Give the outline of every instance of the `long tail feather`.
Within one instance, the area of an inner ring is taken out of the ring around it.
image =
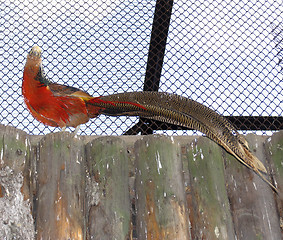
[[[276,191],[276,189],[260,172],[267,173],[265,166],[251,152],[245,139],[240,135],[232,124],[225,118],[209,108],[195,101],[178,95],[166,93],[154,92],[129,92],[125,93],[115,94],[97,98],[91,102],[91,105],[101,108],[101,114],[116,116],[126,115],[131,116],[138,116],[161,121],[191,128],[202,132],[208,137],[224,148],[228,152],[234,156],[245,165],[253,170],[262,177],[262,179],[266,182]]]

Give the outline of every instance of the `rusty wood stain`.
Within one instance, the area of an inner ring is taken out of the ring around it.
[[[84,150],[82,142],[73,138],[71,134],[65,133],[49,134],[40,141],[40,149],[37,169],[38,173],[37,209],[36,216],[37,239],[85,239],[85,223],[84,219],[85,199],[85,173],[83,160],[84,158]]]
[[[82,240],[84,235],[82,227],[75,217],[70,215],[68,209],[68,201],[64,198],[63,193],[60,191],[59,182],[58,185],[55,201],[55,209],[54,209],[56,214],[55,229],[55,233],[56,239],[71,239]],[[41,235],[44,236],[44,234]]]
[[[186,206],[185,189],[183,183],[182,164],[180,156],[180,149],[178,145],[172,142],[172,139],[162,136],[156,136],[152,137],[145,137],[141,140],[137,141],[135,145],[136,165],[136,171],[137,173],[135,187],[136,185],[137,231],[137,235],[138,239],[189,239],[189,229],[188,214]]]
[[[180,231],[176,230],[176,226],[171,226],[165,227],[157,221],[158,217],[158,210],[154,198],[155,192],[154,194],[155,188],[156,187],[153,182],[154,181],[148,180],[146,184],[147,188],[146,199],[146,211],[147,209],[146,217],[145,221],[147,225],[147,238],[145,238],[150,240],[177,239],[188,239],[187,234],[184,234]],[[175,201],[171,199],[170,203],[172,207],[176,212],[176,216],[179,218],[180,222],[181,228],[186,228],[188,223],[187,223],[185,206],[179,204]]]
[[[153,181],[149,180],[146,183],[147,190],[146,197],[146,208],[147,212],[146,213],[146,217],[145,221],[147,225],[147,239],[151,240],[152,239],[164,239],[164,234],[165,236],[164,228],[162,231],[156,219],[156,207],[154,197],[155,193],[154,195],[155,187]]]

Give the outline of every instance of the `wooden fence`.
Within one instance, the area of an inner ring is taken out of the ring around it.
[[[277,240],[282,238],[283,196],[283,131],[276,133],[272,136],[247,135],[247,139],[256,156],[267,166],[279,190],[279,194],[275,194],[258,176],[237,161],[216,144],[205,137],[186,136],[182,137],[169,137],[157,135],[147,136],[100,137],[90,136],[77,136],[64,132],[39,136],[29,136],[24,132],[11,127],[0,126],[0,239],[115,239],[119,240],[128,239],[254,239],[273,239]]]

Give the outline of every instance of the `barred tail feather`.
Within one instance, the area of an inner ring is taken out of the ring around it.
[[[203,132],[208,137],[224,148],[228,152],[234,156],[245,165],[253,170],[276,191],[276,189],[260,172],[267,173],[267,170],[261,161],[253,155],[249,149],[247,141],[238,133],[233,125],[225,118],[209,108],[195,101],[178,95],[166,93],[154,92],[126,92],[128,93],[123,93],[100,97],[91,104],[93,104],[101,109],[100,113],[105,115],[118,116],[124,115],[133,116],[138,116],[161,121],[191,128]]]

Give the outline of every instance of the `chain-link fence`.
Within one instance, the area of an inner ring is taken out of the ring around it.
[[[11,125],[24,130],[30,134],[41,134],[59,130],[45,126],[33,119],[25,107],[21,93],[22,76],[27,53],[33,45],[39,45],[43,50],[43,65],[49,79],[55,82],[80,88],[95,96],[112,94],[118,92],[150,90],[156,90],[176,93],[196,100],[226,116],[236,123],[239,129],[249,129],[249,124],[258,125],[250,117],[255,117],[259,124],[266,122],[271,130],[282,129],[281,118],[283,114],[282,94],[283,86],[280,59],[282,60],[282,5],[280,1],[227,1],[223,0],[193,1],[183,0],[173,1],[114,1],[103,0],[93,1],[5,1],[1,3],[0,48],[0,81],[1,123]],[[121,134],[139,123],[139,119],[135,117],[110,117],[100,116],[81,127],[79,134]],[[151,72],[155,70],[159,68],[159,75]],[[187,131],[179,131],[181,135]],[[150,125],[156,130],[156,126]]]

